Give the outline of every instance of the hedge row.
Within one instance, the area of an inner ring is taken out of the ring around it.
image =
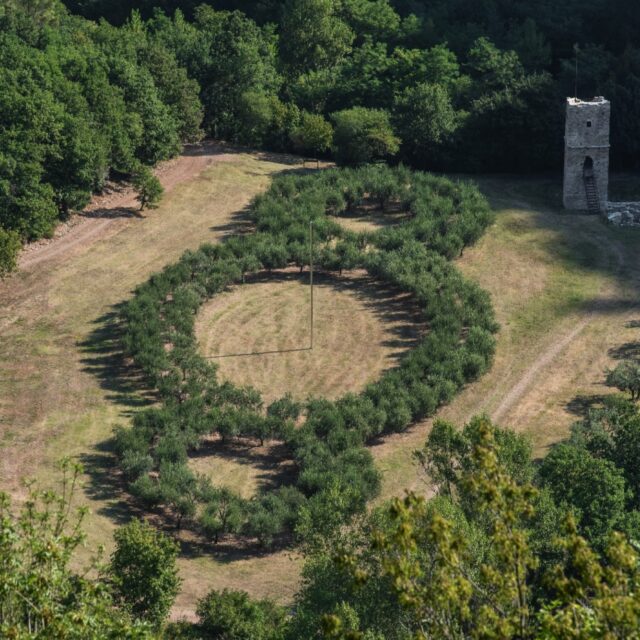
[[[244,534],[266,545],[296,534],[302,538],[339,526],[364,507],[379,490],[379,475],[365,445],[380,434],[398,431],[431,414],[490,366],[497,327],[488,295],[476,285],[464,279],[449,260],[459,255],[464,247],[478,239],[493,217],[488,205],[474,186],[404,169],[375,166],[349,170],[333,169],[311,174],[291,174],[277,178],[267,192],[254,200],[250,209],[256,232],[183,254],[182,258],[138,287],[123,311],[125,351],[131,355],[161,399],[160,406],[137,413],[132,428],[118,428],[115,440],[121,467],[132,493],[150,507],[163,506],[181,523],[186,519],[215,541],[224,533]],[[311,399],[302,406],[287,396],[265,407],[258,391],[217,380],[216,366],[198,354],[193,322],[202,303],[245,279],[248,274],[296,265],[302,270],[309,264],[308,223],[315,225],[316,261],[322,270],[365,269],[376,279],[411,295],[430,327],[418,346],[407,353],[398,366],[357,394],[348,394],[339,400]],[[199,448],[204,437],[216,433],[226,440],[239,437],[282,441],[294,468],[294,481],[246,500],[193,473],[187,465],[189,453]],[[335,218],[367,208],[398,217],[402,222],[369,234],[346,231]]]

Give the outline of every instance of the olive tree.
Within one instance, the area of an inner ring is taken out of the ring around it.
[[[157,208],[164,192],[164,190],[159,180],[151,171],[147,166],[140,166],[133,175],[132,179],[132,183],[135,189],[138,193],[137,199],[140,203],[140,212],[146,208]]]
[[[611,386],[623,391],[629,392],[633,401],[640,399],[640,364],[632,361],[625,361],[607,372],[606,379],[607,386]]]

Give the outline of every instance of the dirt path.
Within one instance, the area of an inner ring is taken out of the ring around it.
[[[597,317],[603,306],[603,300],[598,300],[593,303],[592,309],[586,311],[586,316],[581,320],[567,333],[559,337],[541,353],[539,357],[524,371],[520,378],[504,396],[498,407],[491,414],[491,419],[498,424],[535,383],[542,371],[550,366],[582,333]],[[597,239],[602,248],[606,250],[609,256],[614,258],[617,263],[615,270],[618,274],[622,273],[626,264],[624,252],[619,244],[600,235]],[[527,206],[523,202],[518,202],[518,206]]]
[[[494,422],[500,423],[502,419],[509,411],[523,396],[534,383],[540,372],[553,363],[560,353],[568,347],[582,332],[587,326],[592,318],[589,316],[580,322],[567,334],[559,338],[544,352],[540,356],[535,362],[529,366],[516,384],[507,392],[499,406],[492,412],[491,417]]]
[[[477,245],[467,250],[458,267],[491,294],[500,328],[493,368],[438,412],[437,417],[462,426],[474,415],[487,414],[499,425],[530,435],[536,455],[544,455],[550,446],[567,436],[571,425],[580,417],[586,405],[611,390],[604,385],[604,371],[615,365],[620,344],[638,341],[638,329],[633,329],[638,313],[637,299],[640,288],[640,261],[637,250],[640,235],[606,226],[595,217],[570,215],[552,206],[554,181],[489,178],[480,182],[497,212],[497,221]],[[405,488],[427,491],[417,472],[410,452],[423,446],[433,421],[427,420],[400,434],[393,434],[371,448],[383,476],[382,498],[401,495]]]
[[[56,257],[63,255],[75,248],[87,246],[101,237],[111,227],[122,224],[123,220],[139,216],[136,212],[138,208],[135,191],[131,188],[123,188],[109,191],[104,195],[96,195],[85,211],[73,217],[69,223],[60,226],[52,239],[39,241],[25,247],[18,260],[19,269],[25,270]],[[161,164],[155,171],[167,194],[171,192],[177,185],[195,178],[214,162],[224,162],[233,158],[235,154],[227,153],[221,145],[207,142],[196,145],[188,145],[179,157]]]

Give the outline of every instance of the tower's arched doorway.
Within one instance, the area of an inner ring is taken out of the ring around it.
[[[583,168],[583,177],[588,178],[593,177],[594,173],[594,166],[593,159],[589,156],[587,156],[584,161]]]

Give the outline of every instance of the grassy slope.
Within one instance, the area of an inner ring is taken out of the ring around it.
[[[459,261],[460,269],[491,293],[500,326],[495,362],[491,371],[442,410],[438,417],[462,424],[475,414],[484,413],[495,418],[500,424],[531,435],[537,455],[543,455],[550,445],[565,437],[587,402],[598,394],[611,392],[603,384],[603,370],[612,364],[615,348],[633,337],[634,330],[626,326],[636,315],[632,306],[637,295],[640,277],[637,251],[640,235],[638,231],[614,229],[606,226],[596,217],[567,213],[556,206],[560,196],[557,181],[538,179],[491,178],[478,181],[497,213],[496,222],[476,246],[467,251]],[[425,489],[411,459],[411,451],[423,445],[431,422],[427,421],[406,433],[393,436],[373,449],[385,476],[382,498],[397,494],[407,487]],[[507,407],[501,406],[504,400],[522,380],[523,388]]]
[[[271,174],[290,168],[277,159],[266,159],[242,154],[230,162],[217,163],[194,180],[175,188],[158,209],[143,219],[123,219],[88,249],[80,248],[0,284],[0,447],[0,487],[15,494],[20,493],[20,477],[34,475],[49,482],[55,461],[65,455],[78,456],[91,471],[84,500],[94,512],[88,522],[90,548],[99,543],[110,544],[112,529],[132,514],[108,479],[113,463],[102,444],[117,424],[125,423],[141,402],[135,382],[122,378],[121,361],[112,351],[112,334],[104,331],[106,315],[113,313],[115,304],[129,297],[133,287],[166,264],[174,262],[184,250],[221,237],[242,222],[236,218],[253,195],[265,189]],[[193,602],[192,594],[206,591],[211,583],[202,580],[204,563],[207,577],[212,575],[212,560],[200,558],[200,551],[187,543],[182,564],[187,602]],[[245,583],[245,561],[231,562],[232,553],[217,562],[215,575],[225,584],[240,586]],[[284,563],[288,569],[289,557],[282,553],[282,558],[250,559],[251,571]],[[268,592],[281,591],[280,582],[265,571],[264,581],[256,581],[256,589]]]
[[[143,401],[134,382],[121,375],[119,359],[112,352],[103,317],[140,282],[188,248],[217,238],[235,226],[234,213],[267,184],[269,175],[287,166],[241,154],[233,162],[215,165],[198,178],[175,189],[159,209],[143,220],[124,220],[88,250],[81,249],[0,284],[0,483],[4,489],[19,493],[18,477],[29,475],[49,478],[54,461],[64,454],[79,456],[92,470],[84,496],[94,513],[89,522],[90,543],[109,542],[113,527],[132,515],[108,478],[112,461],[101,445],[115,424],[123,423]],[[492,293],[501,327],[494,369],[441,412],[442,416],[460,423],[479,411],[494,413],[543,352],[559,342],[581,322],[585,327],[548,363],[537,370],[518,398],[503,412],[501,423],[531,433],[539,452],[564,435],[586,398],[602,391],[602,370],[613,361],[608,351],[633,340],[637,331],[625,325],[636,317],[632,304],[637,296],[637,233],[609,229],[593,218],[563,214],[554,208],[557,185],[538,180],[485,179],[480,183],[498,211],[496,225],[460,261],[460,267]],[[177,606],[178,612],[192,610],[194,599],[213,587],[245,588],[256,595],[270,595],[286,601],[295,590],[299,558],[286,552],[266,556],[245,555],[242,550],[222,549],[215,558],[184,537],[181,569],[185,584]],[[393,495],[408,486],[419,486],[409,452],[423,443],[429,423],[380,442],[373,450],[384,473],[384,496]],[[383,336],[384,313],[369,328]],[[241,375],[240,362],[235,362],[233,376]],[[246,476],[238,476],[238,482],[249,482]]]

